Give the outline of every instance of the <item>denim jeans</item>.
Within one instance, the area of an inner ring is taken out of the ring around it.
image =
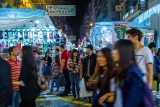
[[[79,90],[80,90],[79,86],[80,78],[80,74],[78,73],[74,73],[70,72],[69,75],[70,76],[70,80],[72,87],[72,93],[74,98],[76,98],[76,92],[77,89],[77,94],[79,97]],[[75,87],[76,89],[75,91]]]
[[[57,77],[53,77],[51,83],[51,87],[50,92],[53,92],[54,84],[55,82],[57,89],[56,91],[59,91],[59,78]]]
[[[12,107],[19,107],[20,101],[20,95],[19,91],[13,91],[13,102]]]

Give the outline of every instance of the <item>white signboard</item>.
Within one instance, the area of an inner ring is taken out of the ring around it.
[[[76,16],[76,6],[74,5],[47,5],[47,8],[49,16]]]
[[[122,39],[126,39],[126,32],[129,28],[129,24],[126,22],[122,23],[114,23],[112,26],[112,40],[114,45],[118,40]]]

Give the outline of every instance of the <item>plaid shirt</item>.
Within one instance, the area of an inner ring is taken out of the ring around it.
[[[80,69],[81,63],[79,59],[77,64],[77,61],[73,60],[70,58],[69,57],[68,63],[68,67],[71,69],[69,70],[75,73],[80,71]]]

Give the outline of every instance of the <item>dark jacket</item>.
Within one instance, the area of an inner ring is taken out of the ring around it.
[[[37,72],[30,67],[29,65],[25,64],[22,63],[21,71],[20,75],[20,79],[19,80],[24,82],[25,86],[21,86],[20,88],[20,92],[21,98],[23,100],[33,99],[31,98],[36,99],[40,91],[39,84],[38,86],[38,81]]]
[[[0,107],[5,107],[9,105],[12,105],[12,101],[13,93],[12,87],[11,72],[11,68],[8,62],[1,58],[0,59]]]
[[[142,78],[143,75],[142,74],[140,70],[134,66],[132,65],[130,65],[127,70],[127,72],[124,77],[122,81],[121,82],[122,88],[121,86],[122,91],[123,103],[123,107],[144,107],[144,90],[145,92],[144,88],[145,90],[144,84]],[[128,71],[131,70],[133,71]],[[135,72],[137,73],[134,73]]]
[[[159,58],[156,56],[154,56],[154,65],[153,63],[154,67],[154,72],[156,73],[160,73],[160,66],[159,68],[160,64],[160,58]]]
[[[83,76],[86,76],[88,71],[88,64],[90,58],[90,69],[89,74],[92,75],[93,74],[95,70],[97,60],[96,62],[96,58],[97,58],[96,54],[93,53],[90,57],[89,55],[84,58],[83,61]]]
[[[51,66],[52,60],[53,59],[49,56],[47,60],[46,59],[44,56],[43,60],[46,61],[47,61],[47,65],[50,66]]]

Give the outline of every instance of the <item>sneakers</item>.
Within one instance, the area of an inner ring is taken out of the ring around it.
[[[52,92],[48,92],[47,95],[52,95],[53,93]]]
[[[63,96],[68,96],[68,93],[64,92],[60,94],[61,98]]]

